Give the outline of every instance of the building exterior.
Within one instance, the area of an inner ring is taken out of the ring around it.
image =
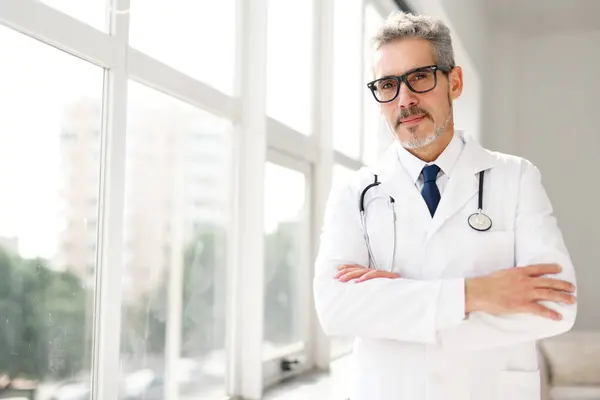
[[[129,109],[128,120],[126,173],[126,193],[124,217],[124,283],[124,301],[132,301],[165,281],[166,274],[186,246],[194,240],[194,232],[209,227],[227,227],[228,219],[230,162],[229,127],[213,118],[204,118],[195,110],[178,107],[169,108],[138,105]],[[95,278],[100,176],[100,159],[101,137],[97,127],[101,117],[101,104],[90,99],[83,99],[65,111],[60,144],[64,182],[62,189],[64,228],[61,235],[56,263],[73,271],[90,285]]]

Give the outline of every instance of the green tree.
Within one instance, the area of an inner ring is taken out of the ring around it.
[[[288,343],[296,328],[292,325],[296,318],[294,306],[295,290],[294,273],[297,266],[298,252],[297,244],[298,222],[287,222],[278,224],[277,230],[266,236],[265,249],[265,340],[274,343]]]
[[[198,228],[184,247],[184,256],[182,312],[182,357],[201,356],[214,349],[223,348],[225,335],[225,302],[221,301],[225,294],[225,288],[216,286],[216,283],[225,281],[225,272],[228,253],[226,231],[220,227],[208,224]],[[266,322],[265,339],[275,343],[287,343],[295,331],[294,299],[295,293],[294,274],[298,256],[298,222],[281,223],[275,232],[266,236],[265,251],[265,304]],[[168,299],[169,271],[165,271],[161,285],[145,295],[136,302],[136,307],[131,307],[124,311],[131,331],[135,331],[138,340],[123,339],[122,350],[130,354],[162,354],[165,348]],[[133,349],[137,342],[143,349]]]
[[[85,337],[85,303],[86,293],[77,277],[69,272],[54,271],[48,267],[48,261],[41,259],[24,259],[0,247],[0,375],[6,375],[12,380],[16,378],[39,380],[52,378],[61,379],[77,373],[83,368],[85,346],[89,344]]]
[[[219,304],[217,296],[223,296],[222,290],[214,286],[218,282],[224,282],[224,277],[227,257],[226,248],[227,241],[226,231],[221,227],[210,224],[205,224],[196,229],[184,247],[183,263],[182,324],[182,356],[197,356],[224,345],[225,332],[223,331],[225,310],[224,301]],[[122,337],[122,350],[130,354],[160,354],[164,352],[166,341],[166,330],[168,306],[169,270],[166,270],[159,286],[139,299],[134,307],[128,307],[125,311],[130,331],[136,332],[136,340]],[[143,349],[134,349],[136,345],[143,346]]]

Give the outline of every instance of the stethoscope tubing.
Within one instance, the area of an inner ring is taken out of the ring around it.
[[[471,228],[478,231],[486,231],[491,228],[492,222],[490,218],[483,212],[483,200],[484,178],[485,169],[479,172],[478,210],[466,220]],[[360,219],[363,231],[371,267],[376,269],[378,265],[375,259],[367,230],[366,219],[366,213],[364,200],[367,193],[370,189],[381,184],[378,180],[378,176],[374,173],[374,181],[365,187],[362,191],[359,198],[359,205]],[[393,228],[392,237],[393,239],[392,254],[389,266],[389,271],[393,271],[393,265],[395,257],[396,245],[396,224],[395,201],[393,197],[389,196],[392,213]],[[481,216],[486,223],[480,227],[474,226],[471,222],[471,217],[476,215]]]

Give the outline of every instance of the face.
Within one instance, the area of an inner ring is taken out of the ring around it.
[[[401,83],[398,95],[393,101],[379,104],[381,113],[385,118],[390,128],[405,148],[412,149],[421,149],[433,146],[438,139],[452,136],[452,101],[458,97],[462,91],[462,72],[459,66],[447,74],[436,70],[437,83],[434,89],[425,93],[416,93],[410,90],[404,82]],[[395,41],[384,45],[376,52],[374,66],[375,80],[387,76],[400,76],[413,69],[428,66],[435,64],[433,53],[430,43],[423,39],[409,38]],[[415,79],[421,79],[418,75]]]

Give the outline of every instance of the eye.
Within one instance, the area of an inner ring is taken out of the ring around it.
[[[395,90],[397,83],[395,80],[391,79],[387,79],[387,80],[380,81],[376,86],[377,90],[385,91],[388,90]]]

